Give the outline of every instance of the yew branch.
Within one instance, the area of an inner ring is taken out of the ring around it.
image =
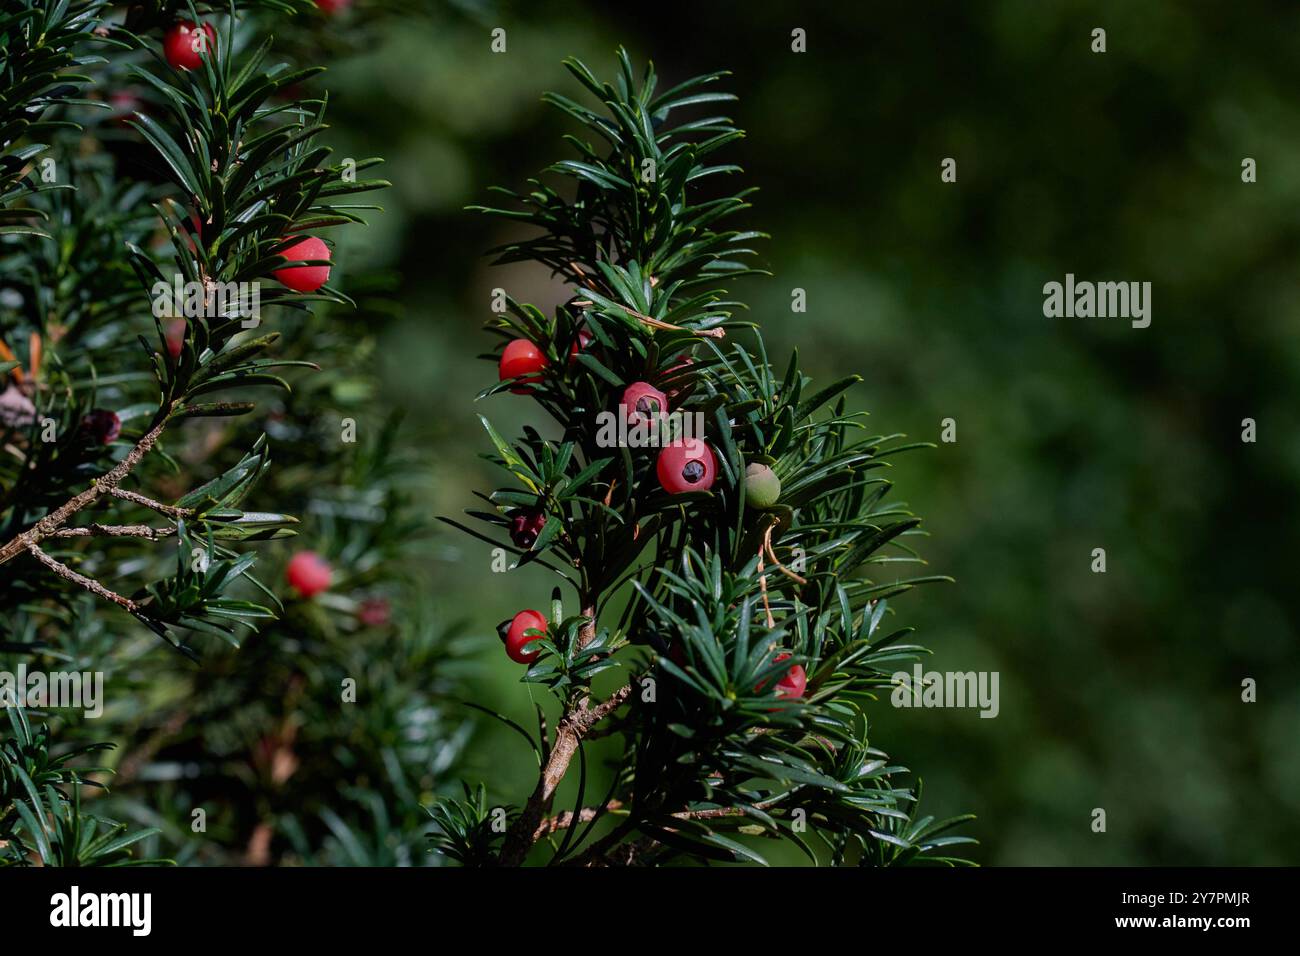
[[[521,864],[536,840],[538,831],[551,807],[556,792],[582,740],[594,726],[620,706],[632,693],[632,685],[628,684],[616,691],[607,699],[595,707],[591,707],[588,698],[581,698],[564,714],[555,729],[555,738],[540,773],[538,783],[523,810],[506,835],[499,858],[501,865],[514,866]]]
[[[556,816],[545,819],[539,826],[532,837],[535,842],[558,831],[565,830],[577,824],[588,823],[595,819],[601,813],[619,810],[623,805],[621,801],[616,799],[610,801],[602,807],[591,807],[583,808],[576,814],[572,811],[567,811]]]
[[[36,544],[53,534],[73,516],[105,495],[114,494],[118,486],[153,447],[167,426],[173,408],[168,408],[155,425],[132,447],[123,460],[103,475],[93,481],[91,485],[39,520],[28,530],[17,535],[0,549],[0,565],[25,551],[37,554]]]
[[[57,529],[51,536],[57,538],[84,537],[123,537],[144,538],[155,540],[175,533],[175,529],[170,527],[158,528],[143,524],[127,525],[107,525],[94,522],[84,527],[73,527]]]
[[[144,495],[118,487],[114,487],[109,492],[113,497],[145,507],[171,518],[176,519],[186,518],[195,513],[193,509],[176,507],[159,502]]]
[[[133,612],[138,608],[135,602],[109,589],[95,580],[77,572],[53,558],[34,543],[28,543],[27,550],[40,562],[60,576],[79,585],[94,594],[119,605],[128,611]]]

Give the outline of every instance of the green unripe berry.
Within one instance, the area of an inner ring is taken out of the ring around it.
[[[781,483],[769,466],[755,462],[748,465],[746,469],[745,488],[746,503],[749,507],[761,510],[771,509],[777,502],[781,493]]]

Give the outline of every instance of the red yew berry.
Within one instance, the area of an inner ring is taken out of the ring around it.
[[[568,360],[570,365],[576,364],[580,351],[585,351],[595,339],[594,334],[584,328],[578,330],[576,337],[571,346]]]
[[[657,462],[657,476],[662,487],[671,494],[707,490],[712,486],[716,477],[717,463],[714,453],[707,443],[699,439],[690,438],[673,442],[661,450]]]
[[[187,324],[186,320],[182,318],[177,318],[168,323],[164,332],[167,351],[173,359],[178,359],[183,350]]]
[[[109,445],[119,436],[121,429],[121,422],[119,416],[111,410],[96,409],[87,413],[83,418],[81,424],[82,430],[93,442],[104,445]]]
[[[332,15],[342,12],[350,7],[352,0],[315,0],[316,5],[322,12]]]
[[[523,508],[510,512],[509,536],[514,544],[521,549],[526,550],[530,549],[536,541],[547,521],[547,515],[539,509]]]
[[[798,664],[794,664],[777,683],[776,690],[779,697],[794,699],[801,698],[806,688],[807,678],[804,668]],[[791,657],[790,653],[782,653],[777,655],[774,661],[778,663]]]
[[[365,599],[358,608],[356,615],[357,622],[365,627],[378,628],[386,626],[391,618],[391,607],[389,601],[382,597]]]
[[[504,381],[511,379],[519,379],[518,384],[509,390],[516,394],[527,394],[529,389],[521,386],[541,382],[541,376],[530,374],[539,372],[547,366],[546,357],[536,345],[527,339],[515,339],[508,343],[503,351],[499,363],[499,380]]]
[[[545,632],[547,628],[547,621],[539,611],[529,609],[518,612],[510,621],[502,624],[501,635],[506,651],[511,660],[523,664],[532,664],[540,655],[540,651],[525,651],[524,647],[537,640],[538,635],[526,635],[525,632],[532,630]]]
[[[109,94],[108,101],[111,108],[111,119],[115,125],[126,127],[127,121],[133,113],[141,108],[142,103],[138,96],[127,90],[118,90]]]
[[[792,699],[797,699],[802,697],[806,688],[807,678],[804,668],[798,664],[793,664],[777,682],[776,691],[778,697]],[[774,657],[773,662],[777,663],[789,659],[792,655],[788,652],[781,652]],[[761,681],[755,688],[755,692],[761,692],[766,685],[767,681]]]
[[[192,70],[200,67],[203,57],[215,47],[216,32],[209,22],[202,25],[201,32],[193,21],[183,20],[174,24],[166,33],[163,44],[164,55],[169,65],[178,70]]]
[[[304,293],[315,292],[328,281],[330,273],[330,265],[301,265],[281,268],[273,271],[274,278],[293,291]],[[290,262],[297,262],[321,260],[330,261],[330,249],[320,238],[309,236],[301,238],[292,236],[285,240],[293,243],[278,251],[278,255]]]
[[[286,578],[290,586],[303,598],[309,598],[329,588],[332,578],[332,569],[324,559],[314,552],[302,551],[293,555],[286,568]]]
[[[655,425],[660,414],[666,414],[668,410],[668,401],[665,394],[642,380],[631,384],[625,389],[619,408],[622,417],[629,427]]]

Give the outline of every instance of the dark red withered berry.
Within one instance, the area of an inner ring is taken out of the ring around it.
[[[685,669],[687,665],[687,661],[684,646],[681,642],[675,642],[670,646],[667,657],[680,668]]]
[[[111,444],[119,435],[121,431],[121,422],[119,416],[111,410],[99,409],[94,409],[84,416],[81,423],[82,430],[93,442],[104,445]]]
[[[509,536],[516,547],[525,550],[530,549],[536,541],[547,521],[547,514],[539,509],[523,508],[510,512]]]

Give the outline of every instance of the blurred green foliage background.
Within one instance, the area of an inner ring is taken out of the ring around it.
[[[749,137],[728,154],[761,190],[745,225],[772,233],[762,252],[774,277],[737,284],[777,357],[795,347],[820,380],[861,373],[853,401],[872,412],[876,428],[939,444],[895,462],[896,493],[926,519],[929,566],[957,581],[906,595],[894,609],[936,653],[928,668],[1000,672],[1001,712],[877,709],[878,741],[925,779],[928,812],[977,812],[975,858],[986,864],[1295,864],[1300,843],[1300,692],[1290,545],[1297,535],[1300,233],[1300,100],[1300,9],[1281,3],[997,2],[826,5],[521,3],[445,8],[382,25],[370,48],[329,71],[333,136],[341,155],[388,157],[386,211],[345,245],[344,269],[393,268],[402,273],[401,316],[384,337],[384,386],[392,403],[411,409],[405,437],[435,457],[438,478],[424,502],[430,513],[455,515],[496,483],[474,413],[487,412],[503,432],[539,417],[522,397],[472,400],[496,369],[473,359],[491,343],[480,331],[494,286],[548,308],[567,294],[534,269],[490,268],[483,251],[507,238],[500,226],[462,210],[495,183],[515,185],[564,154],[565,117],[539,103],[546,88],[578,95],[559,60],[572,53],[608,75],[617,42],[656,64],[666,87],[696,73],[729,68],[740,102],[731,113]],[[432,544],[440,605],[484,635],[480,703],[530,721],[529,693],[491,635],[494,623],[524,607],[545,607],[552,582],[543,571],[493,575],[487,546],[448,531]],[[1140,330],[1121,319],[1045,319],[1042,286],[1070,272],[1082,279],[1152,282],[1153,324]],[[511,732],[487,727],[468,760],[499,798],[523,799],[536,769]],[[1259,703],[1241,702],[1243,679],[1258,680]],[[939,181],[944,157],[957,159],[957,183]],[[1258,161],[1258,183],[1242,183],[1242,158]],[[939,443],[943,418],[956,419],[957,442]],[[507,52],[491,53],[490,30],[506,29]],[[807,290],[807,313],[791,312],[791,289]],[[790,52],[793,28],[807,30],[807,53]],[[1106,574],[1089,570],[1096,547],[1107,550]],[[1106,809],[1107,833],[1091,831],[1093,808]],[[1258,442],[1241,441],[1245,417],[1258,422]],[[1090,50],[1095,27],[1107,30],[1106,53]]]

